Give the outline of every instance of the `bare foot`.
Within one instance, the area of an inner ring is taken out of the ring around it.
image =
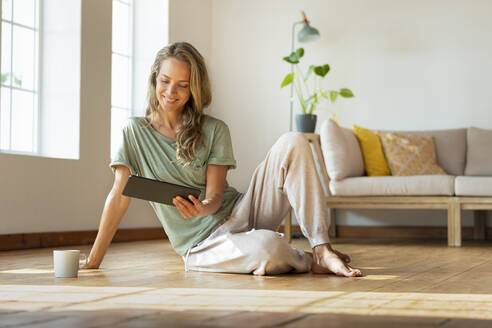
[[[348,255],[338,251],[334,249],[331,249],[334,253],[338,255],[345,263],[350,263],[351,259]]]
[[[350,261],[350,257],[331,248],[330,244],[323,244],[317,246],[313,248],[313,252],[312,273],[333,273],[340,276],[351,277],[358,277],[362,276],[361,270],[350,267],[347,263]]]

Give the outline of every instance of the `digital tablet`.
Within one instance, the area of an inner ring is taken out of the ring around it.
[[[180,196],[190,202],[192,201],[187,196],[192,195],[198,199],[201,192],[199,189],[178,185],[162,181],[142,177],[133,175],[130,175],[122,194],[127,196],[174,206],[172,201],[175,196]]]

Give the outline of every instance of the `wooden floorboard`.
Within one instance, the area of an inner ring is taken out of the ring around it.
[[[351,255],[353,264],[363,270],[366,276],[353,279],[309,273],[259,277],[248,275],[184,272],[183,261],[172,250],[167,240],[120,243],[111,245],[100,270],[81,270],[77,279],[58,279],[53,277],[52,248],[0,252],[0,328],[23,327],[301,327],[397,327],[492,327],[492,244],[488,241],[465,241],[462,248],[449,248],[444,240],[417,240],[337,239],[334,244],[336,248]],[[294,238],[293,244],[298,248],[309,249],[307,240]],[[88,254],[91,246],[70,246]]]

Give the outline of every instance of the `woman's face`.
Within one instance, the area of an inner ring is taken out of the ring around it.
[[[190,85],[190,69],[187,63],[172,57],[166,59],[162,62],[160,70],[156,78],[156,96],[159,102],[159,108],[165,112],[171,112],[180,113],[189,99],[191,94]]]

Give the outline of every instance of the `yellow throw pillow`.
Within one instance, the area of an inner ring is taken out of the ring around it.
[[[380,132],[379,134],[388,163],[391,170],[392,175],[399,176],[419,175],[440,174],[447,174],[437,163],[435,147],[434,142],[432,137],[417,136],[392,132]]]
[[[353,125],[354,132],[358,139],[360,144],[364,160],[364,164],[366,172],[368,176],[387,176],[391,174],[383,152],[383,151],[378,134],[370,130],[360,127],[356,125]]]

